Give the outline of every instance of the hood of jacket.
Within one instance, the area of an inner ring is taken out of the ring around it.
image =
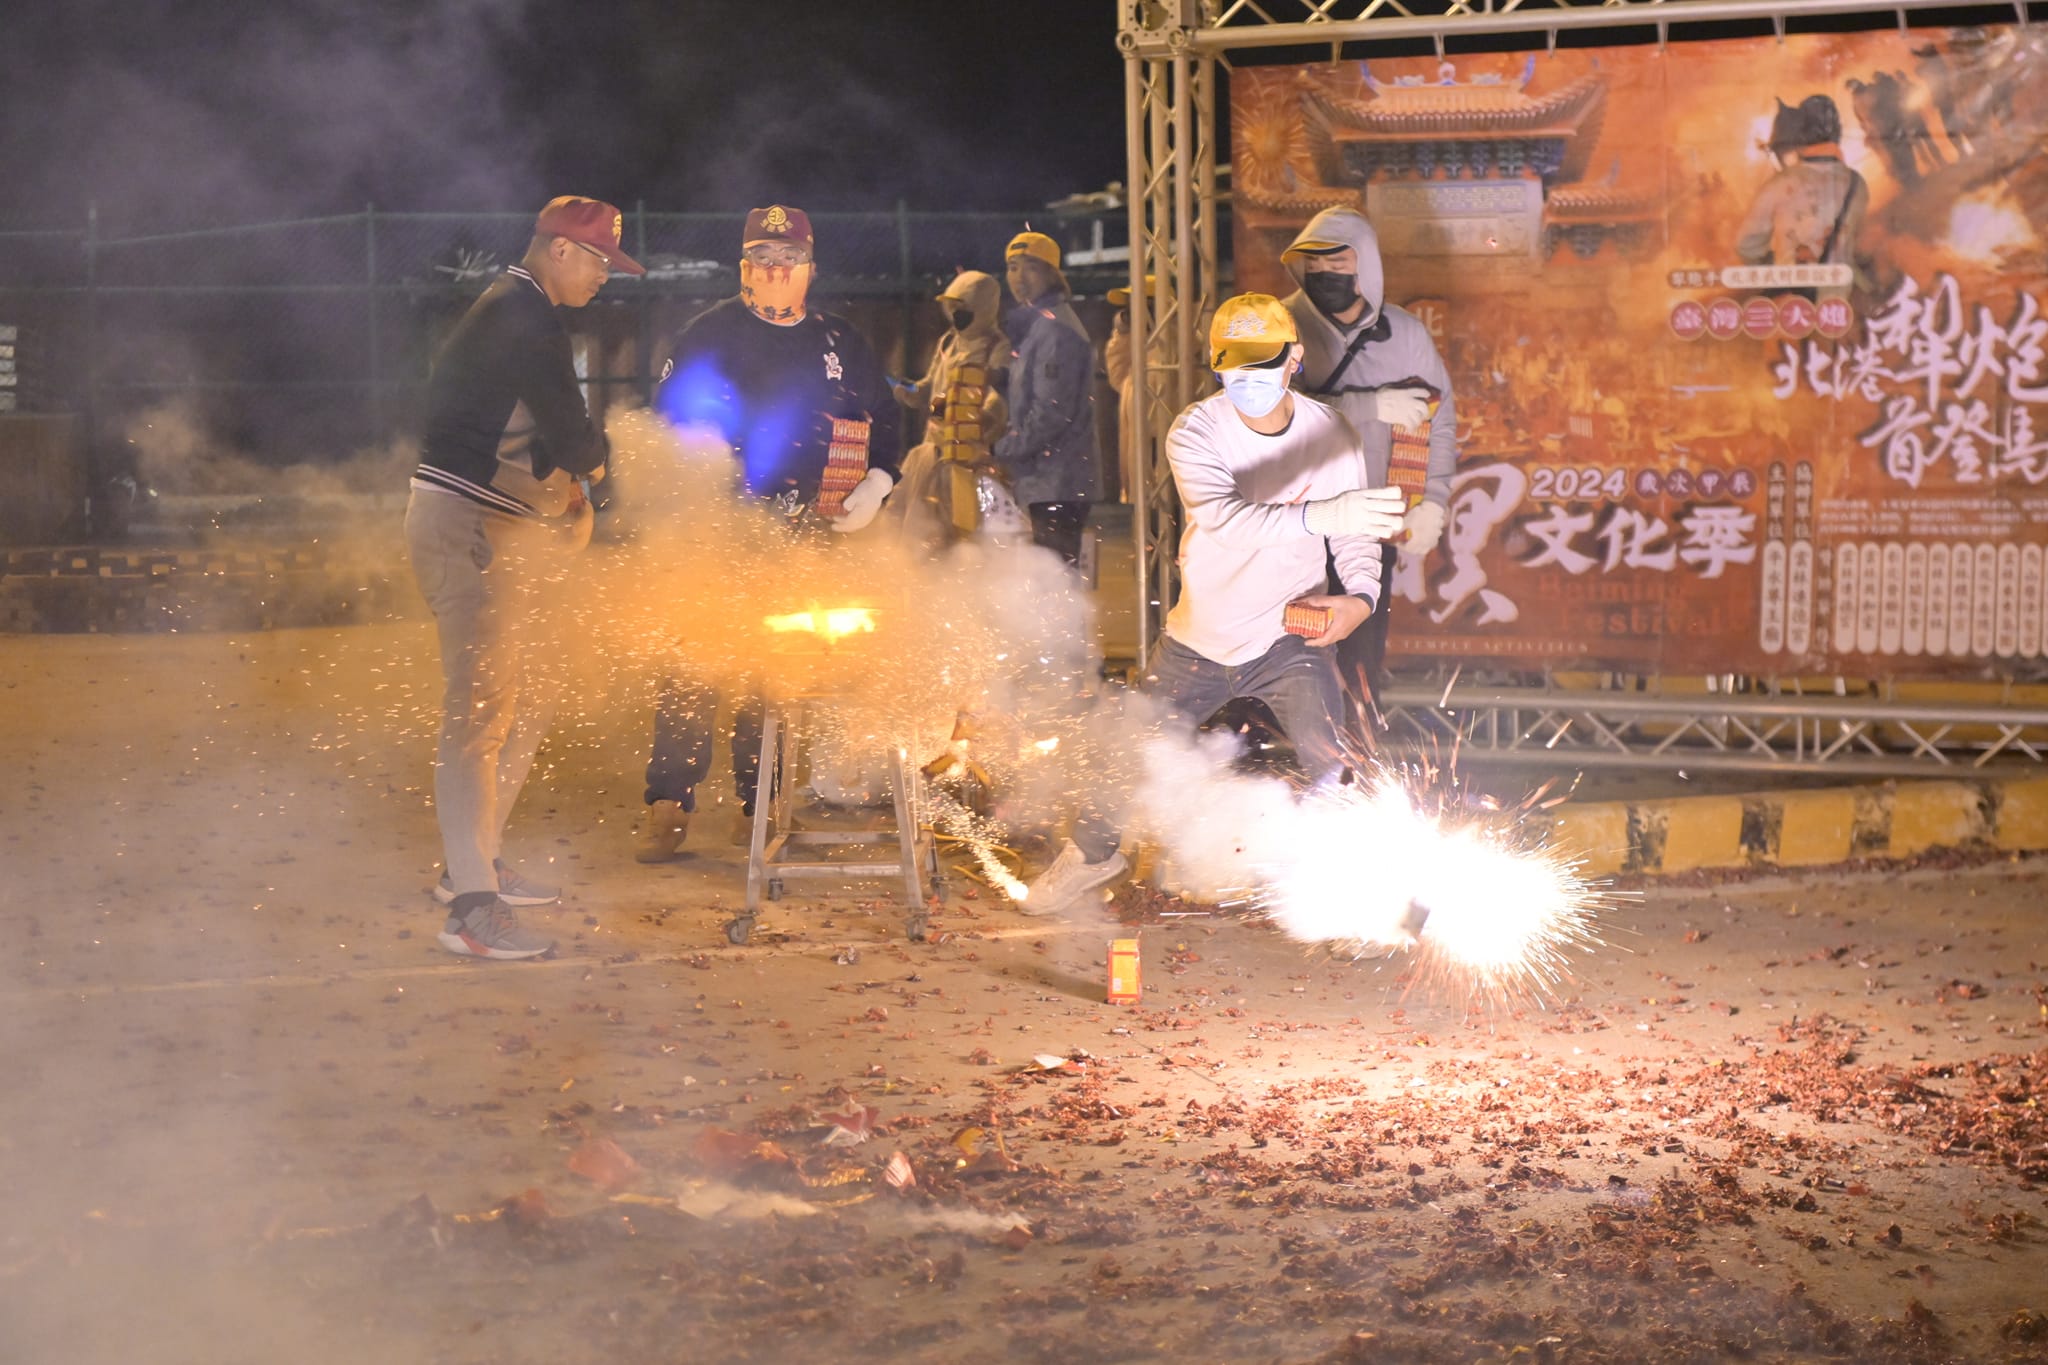
[[[1310,302],[1300,288],[1284,302],[1295,318],[1305,352],[1301,387],[1327,384],[1361,327],[1384,329],[1384,272],[1375,232],[1364,216],[1356,210],[1338,207],[1320,211],[1303,228],[1283,255],[1283,263],[1298,286],[1304,272],[1303,259],[1296,249],[1306,244],[1338,244],[1351,246],[1357,257],[1357,290],[1366,301],[1366,309],[1356,323],[1340,327]]]
[[[963,303],[972,312],[972,320],[959,334],[966,340],[978,340],[998,334],[1003,287],[1000,281],[985,272],[969,270],[960,272],[938,297]]]
[[[1308,222],[1283,254],[1283,262],[1298,287],[1305,272],[1304,261],[1299,249],[1308,244],[1333,244],[1351,247],[1357,256],[1357,290],[1368,306],[1356,325],[1371,325],[1378,319],[1384,304],[1384,284],[1383,267],[1375,231],[1364,215],[1351,208],[1336,207],[1320,211]]]

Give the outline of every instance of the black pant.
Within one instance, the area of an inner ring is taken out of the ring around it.
[[[1034,543],[1054,551],[1069,563],[1078,565],[1083,531],[1091,505],[1088,500],[1030,503],[1028,511],[1032,523]]]
[[[1382,570],[1378,602],[1369,620],[1334,647],[1341,676],[1366,734],[1377,731],[1379,700],[1386,682],[1386,660],[1392,596],[1392,580],[1398,551],[1396,546],[1386,543],[1382,548]]]

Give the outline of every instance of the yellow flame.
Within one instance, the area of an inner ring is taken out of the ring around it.
[[[874,633],[876,626],[873,609],[859,607],[828,608],[764,617],[764,622],[770,631],[778,633],[807,633],[817,635],[829,641],[858,633]]]

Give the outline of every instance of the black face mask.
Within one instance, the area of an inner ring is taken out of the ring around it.
[[[950,312],[949,317],[954,330],[964,332],[970,326],[974,319],[974,315],[971,310],[959,309]]]
[[[1326,271],[1304,272],[1302,283],[1303,291],[1314,306],[1327,316],[1333,317],[1346,311],[1361,299],[1355,274]]]

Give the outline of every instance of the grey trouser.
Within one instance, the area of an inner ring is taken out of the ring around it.
[[[1252,697],[1266,704],[1293,747],[1305,776],[1313,785],[1336,777],[1349,759],[1342,732],[1345,701],[1334,648],[1312,648],[1298,636],[1284,635],[1263,654],[1238,666],[1218,663],[1162,634],[1152,655],[1152,667],[1138,687],[1168,702],[1176,719],[1190,734],[1232,700]],[[1098,810],[1089,810],[1077,819],[1072,838],[1091,862],[1108,857],[1122,840],[1117,823]]]
[[[434,794],[446,865],[456,894],[496,890],[501,834],[550,723],[562,682],[551,674],[557,636],[554,603],[569,557],[557,528],[545,522],[504,516],[456,495],[415,489],[410,496],[405,523],[409,555],[419,588],[436,618],[444,680],[443,711],[436,754]]]

